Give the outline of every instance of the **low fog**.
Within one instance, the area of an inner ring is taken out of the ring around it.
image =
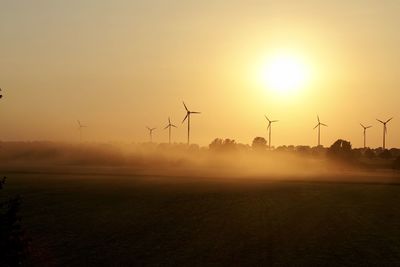
[[[256,149],[248,145],[219,147],[214,145],[207,147],[200,147],[196,145],[174,144],[170,145],[166,144],[143,143],[139,144],[64,143],[44,142],[2,142],[0,149],[0,169],[5,172],[33,172],[73,174],[110,175],[128,176],[133,175],[148,175],[168,177],[201,177],[226,179],[233,178],[284,180],[331,180],[352,181],[347,177],[351,177],[354,181],[358,179],[365,180],[374,180],[375,176],[390,178],[397,177],[397,172],[387,167],[392,161],[385,160],[378,164],[361,164],[350,159],[339,160],[329,157],[326,148],[294,149]]]

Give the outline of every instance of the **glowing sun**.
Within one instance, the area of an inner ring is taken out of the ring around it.
[[[307,83],[310,77],[309,69],[307,65],[299,58],[291,55],[276,55],[268,59],[267,58],[265,65],[261,69],[261,73],[260,73],[262,82],[267,88],[268,90],[272,90],[276,92],[285,94],[294,92],[304,87]]]

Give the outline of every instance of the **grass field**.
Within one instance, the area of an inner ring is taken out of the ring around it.
[[[400,266],[400,186],[394,183],[351,183],[251,180],[240,179],[180,178],[126,175],[120,176],[105,175],[48,173],[7,173],[9,179],[4,193],[21,195],[23,199],[22,211],[23,225],[32,239],[33,260],[39,266],[232,266]]]

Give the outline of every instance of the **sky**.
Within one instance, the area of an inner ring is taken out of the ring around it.
[[[363,142],[361,123],[374,126],[368,131],[368,145],[372,147],[382,146],[382,127],[376,120],[394,118],[388,126],[387,147],[400,147],[400,111],[397,107],[400,96],[400,1],[392,0],[301,1],[297,0],[264,1],[208,0],[202,1],[150,0],[144,1],[62,0],[0,0],[0,85],[4,96],[0,103],[0,141],[34,141],[41,140],[79,142],[77,119],[88,126],[83,133],[83,140],[93,142],[138,142],[149,141],[146,126],[155,127],[154,142],[168,142],[168,131],[163,129],[167,124],[168,116],[179,128],[173,131],[172,141],[186,142],[186,124],[181,123],[185,115],[182,100],[190,109],[203,112],[191,118],[191,141],[206,146],[215,138],[231,138],[241,143],[251,143],[255,136],[267,137],[267,123],[264,115],[280,121],[273,125],[272,145],[317,145],[316,114],[329,126],[322,129],[322,144],[328,146],[340,138],[350,140],[354,147],[361,147]],[[260,83],[259,72],[273,56],[284,54],[301,60],[307,68],[309,79],[301,88],[282,94],[264,83]]]

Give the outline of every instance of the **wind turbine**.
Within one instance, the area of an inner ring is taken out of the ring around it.
[[[82,125],[80,121],[78,119],[77,121],[80,134],[80,142],[82,142],[82,129],[88,127],[86,125]]]
[[[182,122],[182,124],[184,123],[187,118],[188,122],[188,126],[187,139],[187,143],[189,146],[190,140],[190,118],[191,114],[199,114],[202,112],[198,112],[190,111],[185,104],[185,102],[183,102],[184,108],[185,106],[186,112],[187,112],[185,117]]]
[[[318,115],[317,114],[317,119],[318,123],[314,128],[315,130],[318,126],[318,148],[320,145],[320,129],[321,125],[327,127],[327,125],[323,123],[320,122],[320,119]]]
[[[373,126],[364,126],[364,125],[360,123],[361,127],[365,130],[363,131],[364,139],[364,150],[366,147],[366,133],[367,129],[371,128]]]
[[[146,127],[149,131],[150,139],[151,144],[152,142],[152,135],[153,131],[157,128],[151,128],[147,126]]]
[[[168,117],[168,125],[163,129],[165,129],[169,128],[169,144],[171,144],[171,127],[177,128],[176,126],[171,123],[170,117]]]
[[[272,121],[265,115],[266,120],[267,118],[268,124],[267,130],[269,130],[269,141],[268,146],[270,150],[271,148],[271,135],[272,127],[272,123],[278,122],[278,120],[272,120]]]
[[[0,94],[0,98],[2,98],[2,96],[4,95]],[[1,87],[0,90],[1,91],[2,91]]]
[[[384,121],[378,119],[376,120],[383,124],[383,149],[385,149],[386,141],[387,128],[386,124],[392,120],[393,118],[393,117],[391,118],[384,122]]]

